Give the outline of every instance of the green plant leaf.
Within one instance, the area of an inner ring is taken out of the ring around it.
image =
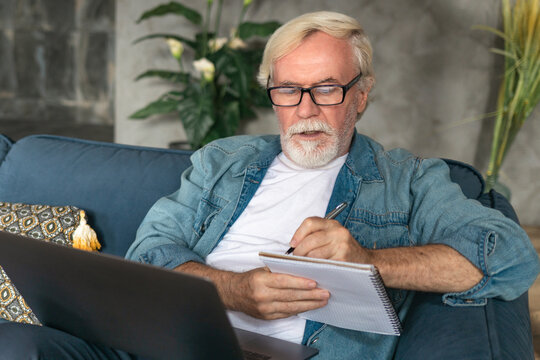
[[[202,141],[202,145],[207,144],[219,138],[231,136],[235,135],[240,121],[240,117],[239,104],[237,101],[232,101],[227,103],[223,113],[213,125],[208,132]]]
[[[253,36],[266,37],[271,35],[275,30],[281,26],[280,22],[274,21],[262,23],[245,22],[241,24],[238,28],[238,34],[241,39],[245,40]]]
[[[184,129],[193,149],[197,149],[203,145],[203,140],[206,136],[210,128],[214,125],[215,119],[213,109],[213,103],[212,92],[207,88],[201,88],[200,84],[195,84],[184,94],[184,98],[179,101],[177,107]]]
[[[502,38],[506,41],[508,41],[510,40],[507,35],[503,32],[497,29],[490,26],[480,25],[476,25],[471,27],[473,28],[471,29],[478,30],[482,30],[490,32]]]
[[[144,119],[152,115],[169,113],[177,110],[178,100],[169,98],[161,98],[149,104],[145,107],[137,111],[129,116],[130,119]]]
[[[250,93],[251,93],[251,101],[255,106],[264,107],[270,107],[272,106],[267,94],[266,89],[264,89],[256,82],[255,82],[253,87]]]
[[[185,6],[177,2],[170,2],[167,4],[162,4],[147,11],[143,13],[137,21],[139,23],[144,20],[153,17],[158,16],[162,16],[170,14],[176,15],[183,16],[188,20],[194,24],[199,25],[202,23],[202,17],[200,13],[193,9]]]
[[[196,41],[195,39],[196,46],[194,47],[195,51],[195,59],[199,59],[199,58],[203,57],[203,53],[205,55],[210,53],[209,48],[208,42],[215,37],[214,33],[209,31],[206,35],[206,39],[205,41],[204,33],[200,32],[202,33],[197,33],[195,36]]]
[[[174,39],[186,44],[187,45],[193,49],[196,49],[198,45],[195,41],[179,36],[174,34],[162,33],[156,33],[158,34],[153,34],[144,36],[137,39],[132,43],[135,44],[145,40],[157,38],[168,39]]]
[[[516,61],[518,61],[518,59],[515,54],[511,53],[510,53],[507,51],[495,48],[491,48],[490,51],[496,54],[502,55],[503,56],[508,57]]]
[[[139,80],[143,78],[152,77],[157,77],[174,82],[188,84],[191,77],[189,73],[181,72],[177,72],[165,70],[161,70],[151,69],[141,74],[136,77],[135,81]]]
[[[229,86],[235,90],[240,98],[246,98],[249,94],[249,83],[253,75],[254,69],[248,64],[247,64],[242,56],[242,52],[237,50],[226,49],[222,52],[223,56],[219,60],[218,64],[220,67],[220,71],[228,77],[231,81]]]
[[[223,77],[228,78],[225,82],[220,96],[223,98],[222,103],[227,104],[233,101],[238,101],[239,105],[240,119],[248,119],[256,117],[255,112],[250,108],[255,105],[270,106],[265,90],[260,87],[254,76],[260,63],[262,52],[258,51],[238,49],[223,48],[211,56],[216,66],[217,71],[221,73]]]
[[[225,136],[230,136],[235,135],[237,129],[240,121],[240,111],[238,102],[230,102],[225,106],[225,110],[223,118],[224,132]]]

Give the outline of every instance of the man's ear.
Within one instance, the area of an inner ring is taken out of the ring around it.
[[[357,106],[357,112],[361,114],[366,109],[368,97],[370,89],[369,87],[368,89],[360,91],[357,92],[357,101],[358,99]]]

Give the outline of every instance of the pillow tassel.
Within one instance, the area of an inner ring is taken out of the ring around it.
[[[97,236],[95,232],[87,223],[85,213],[83,210],[80,210],[80,223],[76,230],[73,233],[73,247],[83,250],[92,251],[97,251],[102,247],[98,241]]]

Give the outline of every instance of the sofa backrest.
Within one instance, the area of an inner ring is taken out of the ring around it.
[[[66,205],[76,206],[86,211],[91,226],[95,229],[102,246],[102,252],[123,256],[135,238],[136,230],[149,209],[159,198],[177,190],[180,184],[180,175],[190,164],[190,151],[158,149],[97,142],[45,135],[38,135],[24,138],[12,144],[4,137],[0,137],[0,201],[61,206]]]

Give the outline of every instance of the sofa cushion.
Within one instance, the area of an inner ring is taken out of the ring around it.
[[[0,319],[22,323],[26,323],[36,325],[41,325],[40,321],[37,318],[17,289],[0,265]]]
[[[102,251],[113,255],[123,256],[134,239],[137,228],[151,206],[161,197],[177,190],[180,184],[180,175],[190,164],[189,157],[191,152],[187,151],[160,149],[121,145],[45,135],[38,135],[24,138],[14,143],[4,160],[0,165],[0,201],[55,205],[59,206],[69,204],[86,210],[89,222],[95,230],[102,245]]]

